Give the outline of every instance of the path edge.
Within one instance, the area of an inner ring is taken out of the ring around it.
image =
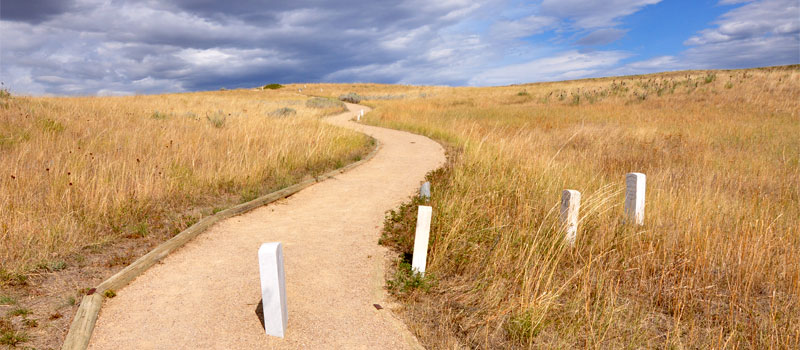
[[[176,250],[218,222],[231,217],[236,216],[292,195],[312,185],[348,171],[372,159],[382,147],[382,143],[373,137],[369,136],[375,146],[366,156],[359,160],[321,175],[307,178],[301,182],[222,211],[210,216],[206,217],[155,248],[98,285],[93,294],[84,296],[70,326],[69,330],[62,346],[61,350],[87,350],[103,302],[106,291],[115,291],[124,287],[151,267]]]

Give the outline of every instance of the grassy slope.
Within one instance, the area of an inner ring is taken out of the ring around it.
[[[439,349],[456,345],[485,348],[515,347],[630,348],[646,347],[753,348],[798,348],[800,339],[800,122],[800,67],[768,69],[681,72],[491,88],[423,88],[347,85],[329,93],[353,91],[366,95],[406,93],[406,100],[367,101],[378,108],[365,121],[429,135],[455,148],[448,168],[432,176],[434,216],[428,270],[432,278],[422,282],[399,273],[390,284],[405,303],[407,319],[426,344]],[[636,228],[623,224],[622,211],[624,174],[635,170],[648,175],[645,227]],[[576,249],[561,246],[557,207],[562,189],[577,189],[584,194]],[[415,207],[406,207],[387,222],[386,242],[405,254],[411,251]],[[426,287],[404,289],[397,285]]]
[[[3,97],[0,101],[0,279],[0,297],[11,301],[0,303],[0,322],[0,338],[9,333],[8,321],[16,328],[27,328],[25,321],[8,313],[14,310],[31,308],[33,315],[22,317],[42,324],[28,331],[43,334],[25,345],[56,347],[65,327],[44,323],[67,321],[77,297],[75,290],[89,286],[135,259],[148,248],[184,229],[206,215],[295,183],[304,177],[324,172],[361,158],[371,147],[371,141],[363,135],[323,124],[318,117],[345,110],[342,104],[321,103],[307,104],[307,98],[288,91],[228,91],[148,96],[51,98],[41,97]]]

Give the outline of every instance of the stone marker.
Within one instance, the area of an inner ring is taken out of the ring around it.
[[[646,178],[645,174],[639,173],[627,173],[626,178],[625,212],[628,218],[636,225],[644,225],[645,196]]]
[[[576,190],[564,190],[562,193],[560,210],[561,220],[564,225],[566,233],[565,236],[565,241],[570,245],[574,245],[576,237],[580,207],[581,193]]]
[[[424,182],[420,188],[419,197],[423,199],[429,200],[431,196],[430,183],[431,182]]]
[[[271,242],[262,244],[258,251],[259,265],[262,295],[263,315],[266,334],[283,338],[286,330],[288,318],[287,306],[285,290],[285,280],[282,247],[280,242]]]
[[[417,272],[424,276],[426,266],[427,252],[430,230],[432,207],[428,206],[418,206],[418,215],[415,234],[413,255],[412,262],[412,271]]]

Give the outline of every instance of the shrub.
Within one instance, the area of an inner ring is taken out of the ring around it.
[[[356,93],[351,92],[346,94],[339,96],[339,100],[346,102],[353,103],[360,103],[364,98],[363,96],[359,95]]]
[[[283,107],[272,111],[267,114],[271,117],[281,117],[292,116],[296,114],[296,110],[287,107]]]
[[[157,110],[152,113],[151,118],[154,119],[162,120],[167,118],[168,116],[167,114],[159,112]]]
[[[306,101],[306,106],[312,108],[318,108],[322,109],[325,108],[344,107],[343,102],[329,98],[319,97],[315,97]]]
[[[216,128],[220,128],[224,127],[226,121],[226,117],[223,111],[218,111],[206,116],[207,120]]]
[[[264,90],[270,89],[273,90],[279,89],[283,87],[283,85],[276,83],[270,83],[272,84],[268,84],[261,87]]]

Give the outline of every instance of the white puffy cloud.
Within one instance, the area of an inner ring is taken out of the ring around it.
[[[597,51],[581,53],[576,50],[572,50],[527,62],[490,69],[476,76],[468,82],[472,85],[502,85],[540,81],[551,81],[603,75],[609,69],[618,64],[622,60],[631,56],[628,52],[616,51]]]
[[[687,65],[699,68],[735,68],[800,63],[800,4],[795,0],[762,0],[750,2],[727,12],[714,22],[715,27],[703,30],[685,41],[685,45],[690,46],[683,55]],[[721,3],[731,3],[730,0]]]

